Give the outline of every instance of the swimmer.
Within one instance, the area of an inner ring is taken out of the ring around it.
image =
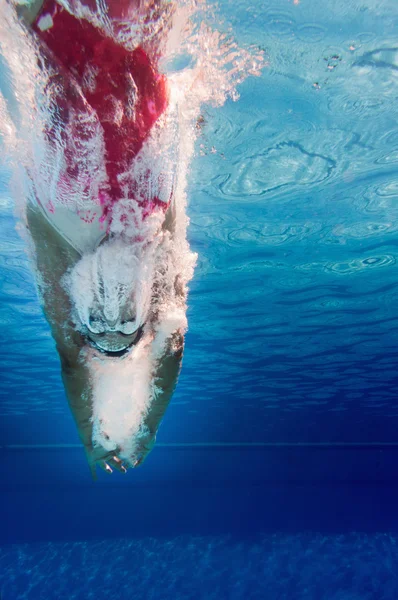
[[[33,244],[41,299],[61,361],[62,377],[68,401],[94,478],[97,464],[108,473],[115,469],[121,472],[141,464],[153,447],[158,428],[173,393],[180,369],[183,351],[186,290],[173,256],[177,224],[174,191],[173,159],[162,157],[163,145],[176,146],[175,123],[170,113],[167,80],[157,69],[162,42],[162,29],[158,26],[157,35],[129,48],[125,33],[161,17],[165,36],[174,10],[173,3],[157,0],[108,0],[100,13],[94,0],[36,0],[17,6],[17,13],[31,34],[37,49],[38,61],[47,77],[45,90],[51,117],[43,131],[50,169],[29,173],[33,191],[27,210],[27,225]]]

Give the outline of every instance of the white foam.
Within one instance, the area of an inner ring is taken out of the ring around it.
[[[90,371],[93,383],[93,394],[95,401],[93,407],[93,440],[95,445],[101,446],[106,450],[111,451],[117,449],[120,457],[132,464],[137,460],[140,447],[140,443],[147,433],[144,427],[143,423],[148,411],[152,397],[151,391],[152,373],[153,364],[151,360],[149,339],[146,335],[133,349],[129,356],[121,360],[102,359],[94,356],[90,361]]]
[[[154,278],[156,247],[160,240],[156,239],[146,245],[125,243],[122,239],[118,238],[106,242],[97,248],[95,252],[85,254],[81,259],[65,277],[64,284],[72,297],[75,308],[75,320],[77,328],[89,326],[90,316],[100,313],[104,320],[109,322],[122,321],[124,312],[128,310],[135,318],[135,329],[144,324],[147,318],[151,301],[151,290]]]

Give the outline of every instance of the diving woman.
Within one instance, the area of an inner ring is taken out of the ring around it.
[[[39,292],[61,361],[62,377],[68,401],[94,477],[96,465],[111,473],[114,468],[123,472],[142,463],[154,444],[157,431],[173,392],[180,369],[184,341],[186,288],[178,258],[181,247],[175,198],[178,128],[166,77],[160,73],[158,63],[173,18],[174,4],[160,0],[110,0],[98,3],[93,0],[37,0],[16,7],[32,38],[44,83],[42,91],[46,110],[40,161],[33,162],[29,174],[32,190],[27,210],[27,225],[34,247]]]

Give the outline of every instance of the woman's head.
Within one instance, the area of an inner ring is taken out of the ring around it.
[[[64,281],[72,300],[76,326],[91,343],[101,351],[115,355],[122,354],[140,338],[143,327],[148,317],[152,296],[154,264],[153,253],[147,248],[133,247],[118,240],[109,240],[98,247],[94,253],[83,256]]]

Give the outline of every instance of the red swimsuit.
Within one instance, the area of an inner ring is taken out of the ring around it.
[[[129,51],[87,20],[77,18],[64,9],[54,0],[46,0],[33,25],[34,30],[44,44],[44,59],[58,75],[62,90],[56,96],[58,126],[60,120],[66,161],[64,178],[77,178],[80,166],[75,155],[80,139],[83,144],[88,131],[84,127],[84,119],[75,118],[89,110],[94,113],[101,127],[104,144],[104,162],[107,180],[100,198],[92,199],[102,205],[102,220],[112,212],[112,206],[122,198],[136,198],[138,202],[143,203],[142,194],[136,189],[137,183],[129,180],[120,182],[120,174],[126,173],[143,145],[153,126],[168,106],[166,77],[159,74],[145,51],[139,47],[133,51]],[[167,208],[166,204],[155,198],[146,198],[152,206],[160,204]],[[55,126],[50,125],[49,138],[54,137]],[[65,124],[69,124],[69,134],[65,133]],[[66,139],[72,132],[73,139]]]

